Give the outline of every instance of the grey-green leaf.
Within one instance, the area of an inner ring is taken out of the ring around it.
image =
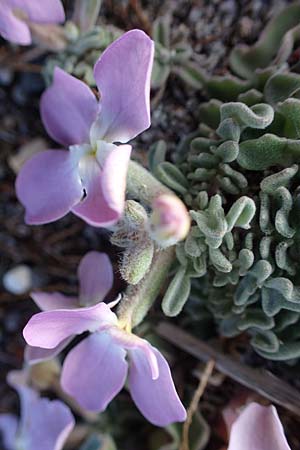
[[[186,269],[183,267],[181,267],[176,274],[169,285],[162,302],[162,308],[164,313],[168,316],[173,317],[178,315],[181,311],[185,304],[188,299],[190,293],[191,287],[191,283],[190,279],[186,274]]]

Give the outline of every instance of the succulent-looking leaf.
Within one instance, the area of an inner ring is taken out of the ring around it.
[[[165,161],[165,158],[167,150],[167,146],[165,142],[166,141],[160,140],[151,146],[149,150],[148,157],[149,168],[151,172],[155,174],[157,166],[161,163]]]
[[[220,110],[221,112],[221,122],[229,118],[234,119],[240,126],[261,129],[265,128],[272,123],[274,116],[274,112],[273,108],[269,105],[265,103],[257,104],[249,107],[243,103],[239,102],[231,102],[222,105]]]
[[[299,91],[300,87],[300,75],[292,73],[276,73],[268,80],[265,86],[264,93],[265,98],[271,105],[275,105],[279,102],[283,102],[290,97],[294,95]]]
[[[164,313],[168,316],[172,317],[178,315],[181,311],[189,297],[191,286],[190,278],[186,274],[185,267],[179,269],[169,285],[167,290],[162,301],[162,308]]]
[[[294,162],[300,161],[300,140],[292,140],[278,137],[272,134],[266,134],[259,138],[245,141],[240,144],[240,151],[237,160],[240,166],[249,170],[263,170],[276,165],[287,166],[293,161]]]
[[[272,19],[267,26],[256,45],[252,47],[242,46],[237,47],[231,52],[230,59],[230,65],[233,71],[243,78],[252,78],[255,69],[267,67],[275,56],[280,43],[286,32],[299,23],[300,17],[300,7],[297,3],[284,8],[280,14]]]
[[[254,216],[256,209],[255,203],[251,198],[244,196],[237,200],[233,205],[229,211],[226,216],[226,220],[228,225],[227,231],[231,231],[233,227],[240,227],[246,229],[250,229],[250,223]]]
[[[168,162],[163,162],[157,167],[156,174],[159,179],[162,182],[172,189],[179,193],[184,194],[187,190],[188,185],[187,181],[185,177],[179,169],[174,165]]]

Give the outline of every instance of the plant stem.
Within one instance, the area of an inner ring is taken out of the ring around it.
[[[198,387],[194,394],[190,405],[187,412],[187,418],[183,426],[182,438],[182,442],[179,450],[190,450],[189,439],[189,433],[193,418],[194,415],[197,410],[199,402],[205,390],[213,371],[215,364],[214,360],[210,360],[206,365],[203,375],[200,379]]]
[[[172,263],[175,257],[175,245],[164,250],[157,249],[149,270],[141,281],[136,285],[129,285],[127,288],[123,298],[119,305],[118,312],[119,319],[128,330],[136,326],[142,321],[153,304],[160,291],[162,285],[168,275]],[[127,181],[127,192],[130,197],[139,201],[147,207],[151,207],[153,201],[162,194],[168,194],[175,195],[172,191],[155,178],[150,172],[135,161],[130,161],[128,170]]]
[[[140,200],[145,205],[150,207],[154,199],[160,195],[166,193],[175,195],[170,189],[165,186],[152,175],[148,170],[143,167],[138,163],[134,161],[130,161],[128,169],[127,180],[127,191],[130,197]]]

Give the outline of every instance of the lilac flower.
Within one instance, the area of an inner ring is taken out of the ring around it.
[[[17,196],[26,209],[25,221],[29,224],[41,224],[55,221],[71,211],[91,225],[98,226],[110,226],[118,220],[123,211],[125,195],[127,168],[131,151],[131,145],[115,145],[114,143],[126,143],[150,126],[150,80],[154,49],[153,43],[145,33],[139,30],[133,30],[126,33],[107,48],[95,65],[94,74],[100,93],[99,103],[87,85],[56,67],[54,74],[54,82],[43,94],[41,102],[41,113],[44,124],[50,136],[61,144],[67,146],[70,150],[47,150],[36,155],[24,165],[17,179],[16,186]]]
[[[74,419],[68,407],[58,400],[51,401],[45,398],[39,397],[38,393],[26,385],[26,375],[22,372],[9,372],[8,379],[9,384],[16,389],[19,395],[21,404],[21,416],[20,420],[15,416],[11,414],[0,414],[0,430],[5,448],[5,450],[42,450],[61,450],[68,436],[75,424]]]
[[[255,403],[250,403],[243,411],[233,424],[231,430],[228,450],[291,450],[291,449],[287,442],[282,425],[279,418],[276,410],[274,406],[265,407]]]
[[[59,294],[34,293],[33,298],[45,311],[32,317],[24,329],[25,340],[30,346],[27,355],[28,362],[41,360],[58,353],[73,337],[86,331],[92,333],[72,349],[65,359],[62,372],[62,386],[65,391],[76,399],[83,408],[93,411],[103,411],[124,385],[128,373],[128,383],[132,398],[140,410],[149,421],[157,425],[164,426],[172,422],[185,420],[186,412],[179,399],[172,380],[168,363],[160,352],[143,339],[126,330],[124,325],[110,309],[114,304],[94,303],[95,298],[101,301],[111,286],[110,278],[110,268],[108,260],[103,263],[103,271],[99,280],[96,276],[100,273],[95,269],[100,261],[100,255],[93,251],[84,258],[79,267],[80,285],[80,297],[84,304],[94,304],[87,307],[78,307],[78,300],[74,298],[69,299]]]
[[[49,0],[45,1],[37,0],[1,0],[0,17],[0,34],[6,39],[12,42],[23,45],[27,45],[31,44],[30,23],[45,24],[54,24],[63,22],[65,19],[64,9],[60,0]]]

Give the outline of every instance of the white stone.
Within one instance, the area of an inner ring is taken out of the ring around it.
[[[23,294],[30,290],[32,286],[32,271],[28,266],[24,265],[18,265],[4,274],[3,279],[3,284],[5,289],[9,292],[13,294],[18,295]]]

